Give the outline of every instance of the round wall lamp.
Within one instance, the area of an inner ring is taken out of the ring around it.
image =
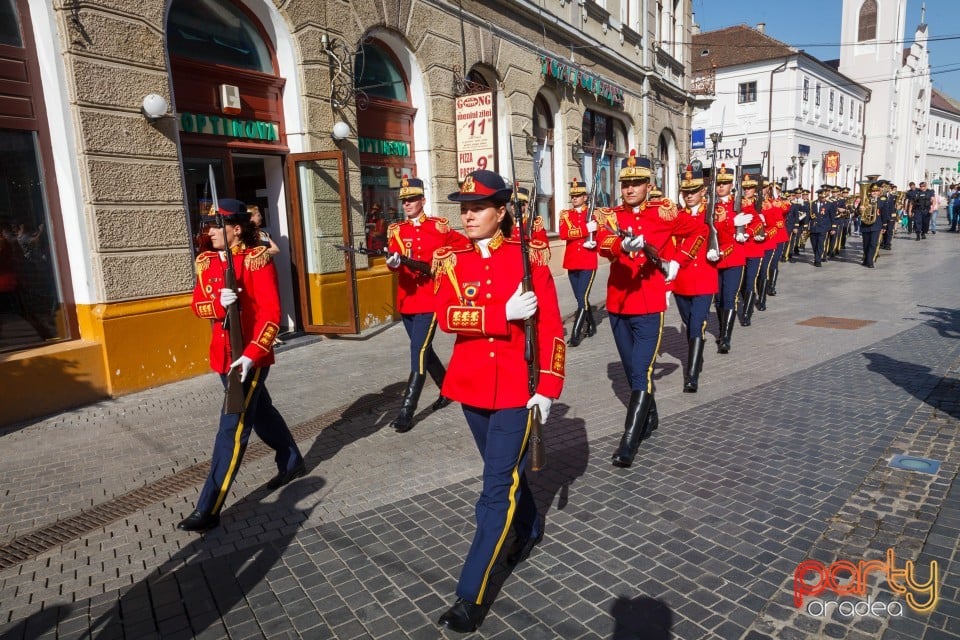
[[[143,98],[141,110],[144,116],[148,121],[153,122],[161,118],[166,115],[168,106],[167,102],[164,97],[158,94],[149,94]]]
[[[331,134],[332,139],[336,141],[341,141],[347,139],[351,133],[349,125],[346,122],[338,121],[333,126]]]

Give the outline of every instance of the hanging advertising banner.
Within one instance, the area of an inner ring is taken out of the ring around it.
[[[483,169],[496,171],[494,160],[495,149],[494,122],[494,98],[491,92],[463,96],[456,98],[456,121],[458,181],[462,181],[471,171]]]
[[[827,151],[823,157],[823,171],[825,175],[836,177],[839,172],[840,164],[840,153],[837,151]]]

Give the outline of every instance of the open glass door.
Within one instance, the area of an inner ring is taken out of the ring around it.
[[[294,272],[293,276],[298,285],[302,327],[307,333],[350,334],[359,332],[354,255],[338,250],[335,245],[351,246],[352,228],[349,213],[343,152],[335,151],[295,154],[287,156],[287,171],[291,197],[291,244]]]

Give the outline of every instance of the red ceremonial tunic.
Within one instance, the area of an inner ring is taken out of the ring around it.
[[[699,232],[689,235],[678,244],[678,251],[689,259],[689,263],[680,269],[676,278],[671,284],[674,294],[684,296],[711,295],[719,291],[719,284],[716,264],[707,260],[706,255],[708,249],[709,229],[704,217],[704,204],[693,211],[686,207],[679,210],[679,217],[688,217],[699,223],[701,228]]]
[[[589,249],[584,247],[584,242],[590,238],[586,227],[588,220],[588,211],[586,206],[581,209],[568,209],[560,212],[559,236],[566,244],[562,267],[568,270],[596,270],[598,266],[598,257],[597,248]],[[593,238],[596,242],[596,233]]]
[[[676,259],[682,269],[691,261],[688,256],[676,250],[672,239],[675,235],[682,240],[699,232],[703,224],[688,216],[679,216],[675,205],[667,198],[643,202],[636,211],[626,205],[598,210],[597,215],[601,222],[597,234],[599,253],[611,261],[607,289],[607,308],[609,312],[633,315],[656,313],[666,311],[666,293],[668,289],[663,272],[650,262],[643,251],[625,253],[622,248],[622,239],[617,232],[631,230],[633,235],[643,235],[645,243],[657,249],[663,262]]]
[[[237,283],[242,333],[246,345],[242,354],[231,354],[229,335],[223,327],[222,321],[226,314],[219,301],[220,291],[224,286],[226,262],[218,251],[207,251],[200,254],[195,261],[197,280],[193,293],[192,309],[198,317],[212,320],[212,333],[209,354],[211,369],[225,375],[229,370],[230,364],[242,355],[249,357],[257,368],[274,364],[273,344],[279,330],[280,306],[276,271],[266,247],[260,246],[251,249],[234,247],[232,256]]]
[[[745,265],[746,256],[742,244],[735,239],[736,227],[733,220],[735,216],[733,198],[728,198],[717,203],[714,215],[714,225],[717,231],[718,242],[721,258],[717,265],[717,269],[740,267]]]
[[[756,241],[755,236],[766,228],[764,222],[756,212],[754,198],[743,198],[741,203],[742,209],[741,213],[748,213],[753,215],[753,219],[746,227],[746,233],[748,238],[743,245],[744,251],[745,258],[762,258],[766,250],[766,240],[762,241]]]
[[[398,253],[431,265],[434,252],[439,248],[445,246],[463,247],[470,243],[461,233],[450,229],[446,218],[436,218],[421,214],[418,219],[419,225],[409,219],[390,225],[387,232],[389,253]],[[402,314],[434,313],[435,309],[433,286],[433,279],[428,275],[402,264],[395,269],[398,273],[398,283],[396,308]]]
[[[766,220],[766,227],[768,239],[772,239],[772,243],[766,248],[776,248],[777,244],[783,243],[789,241],[789,235],[786,230],[785,223],[785,217],[790,208],[790,204],[782,199],[778,198],[769,201],[765,200],[763,207],[764,216]]]
[[[491,257],[485,258],[474,244],[465,249],[441,248],[435,253],[436,277],[436,308],[439,327],[457,336],[442,388],[442,395],[468,406],[491,410],[524,407],[531,395],[528,391],[524,322],[506,320],[506,302],[516,291],[524,273],[519,241],[507,240],[498,232],[488,245]],[[538,310],[534,316],[537,332],[537,350],[539,358],[539,376],[536,392],[553,399],[559,398],[564,380],[566,347],[555,285],[548,265],[545,244],[532,239],[530,249],[533,289],[538,299]]]

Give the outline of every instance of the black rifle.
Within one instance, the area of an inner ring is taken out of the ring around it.
[[[640,250],[655,267],[666,275],[668,274],[667,266],[663,262],[658,250],[651,244],[645,242]],[[608,231],[623,239],[627,239],[635,237],[633,233],[628,231],[624,231],[618,228],[614,228],[605,223],[604,226]]]
[[[539,376],[539,356],[535,314],[524,321],[524,335],[525,345],[524,356],[527,363],[528,373],[527,380],[528,392],[531,397],[536,392]],[[542,430],[542,420],[538,407],[533,407],[530,411],[531,430],[529,443],[531,452],[530,465],[532,471],[539,471],[545,467],[545,447]],[[532,269],[529,252],[529,243],[521,225],[521,230],[519,234],[521,249],[523,274],[521,284],[522,292],[533,291],[532,278]],[[509,146],[512,174],[516,178],[516,167],[513,146],[513,138],[512,133],[509,137]],[[513,189],[514,211],[520,213],[520,204],[517,189]]]
[[[746,137],[740,140],[740,150],[734,172],[734,177],[735,181],[734,186],[735,190],[733,214],[736,215],[742,212],[742,188],[740,183],[742,178],[742,168],[743,150],[747,141]],[[735,227],[735,233],[740,236],[745,233],[745,225]]]
[[[361,243],[358,247],[354,247],[336,244],[332,247],[344,252],[353,253],[371,256],[382,256],[389,257],[390,253],[387,249],[371,249],[364,247]],[[433,275],[431,265],[425,262],[411,258],[401,253],[398,253],[401,263],[411,269],[425,275],[432,277]]]
[[[540,173],[543,161],[542,150],[538,140],[538,150],[534,158],[534,175],[533,188],[527,206],[527,227],[526,231],[528,238],[532,238],[535,220],[537,216],[536,206],[537,196],[540,190]]]
[[[761,168],[760,173],[757,178],[758,182],[757,194],[755,198],[754,207],[758,219],[762,213],[764,200],[765,200],[764,191],[765,187],[764,182],[765,182],[764,163],[767,163],[769,168],[768,158],[764,156],[761,161]],[[754,240],[760,242],[765,241],[767,236],[766,231],[766,221],[761,219],[760,222],[760,230],[754,234]]]
[[[214,171],[212,163],[209,167],[209,181],[212,204],[217,226],[223,233],[226,257],[224,279],[224,288],[228,288],[238,292],[238,288],[231,249],[227,244],[224,219],[219,207]],[[239,305],[239,300],[227,307],[223,325],[229,336],[231,360],[234,361],[243,355],[244,345]],[[241,413],[244,408],[244,394],[240,367],[235,367],[228,372],[223,406],[222,411],[224,415]]]

